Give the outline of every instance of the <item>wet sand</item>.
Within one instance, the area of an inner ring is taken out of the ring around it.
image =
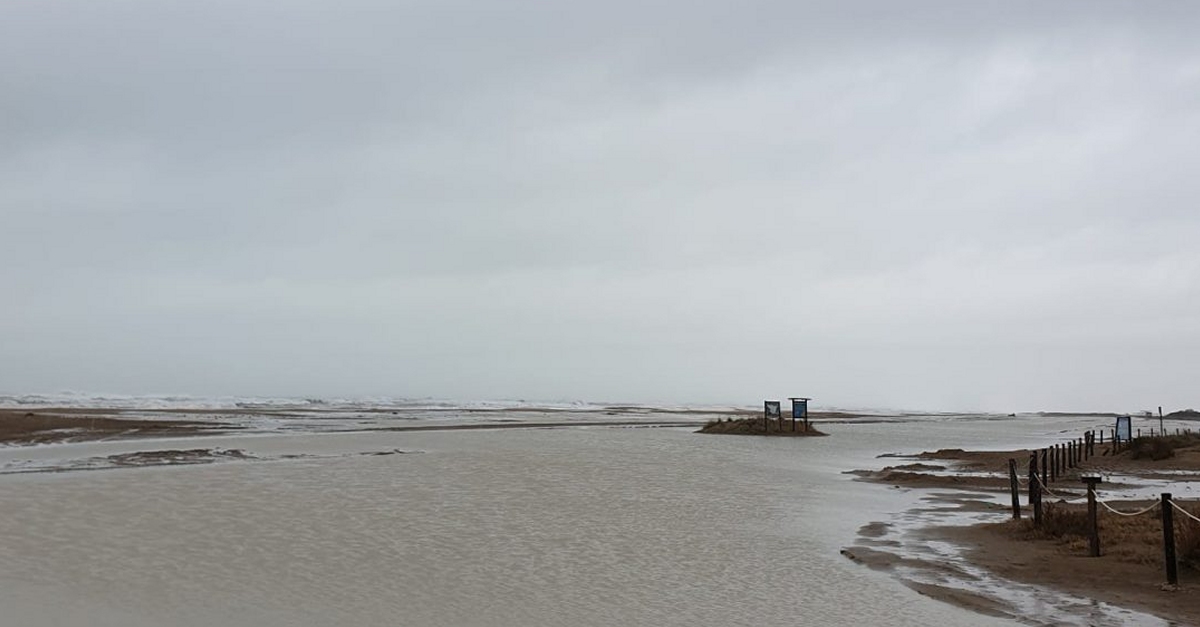
[[[110,412],[91,410],[64,410],[40,411],[0,410],[0,444],[25,445],[124,438],[175,437],[225,433],[237,426],[218,422],[202,422],[183,420],[147,420],[123,418]]]
[[[1179,588],[1166,587],[1161,521],[1157,511],[1126,519],[1100,509],[1101,557],[1089,557],[1086,537],[1070,531],[1034,529],[1024,485],[1021,489],[1022,520],[1012,520],[1008,459],[1016,459],[1020,477],[1027,473],[1030,450],[972,451],[954,449],[886,457],[901,462],[878,470],[853,471],[860,479],[903,489],[937,490],[926,499],[935,506],[948,507],[992,521],[966,525],[931,526],[917,531],[909,542],[949,542],[962,548],[966,561],[1006,580],[1058,590],[1073,596],[1139,610],[1177,624],[1200,624],[1200,555],[1200,526],[1176,513],[1176,535],[1180,551]],[[1185,495],[1188,482],[1200,480],[1200,444],[1193,444],[1165,460],[1134,459],[1126,451],[1113,456],[1107,448],[1098,446],[1097,455],[1062,474],[1043,498],[1047,515],[1081,519],[1086,511],[1081,474],[1104,474],[1102,498],[1121,511],[1138,511],[1153,504],[1142,481],[1168,481],[1166,490]],[[992,599],[953,586],[926,583],[953,566],[894,551],[896,541],[879,541],[889,531],[883,522],[860,528],[860,543],[843,551],[844,556],[877,570],[894,571],[904,569],[933,575],[908,582],[917,592],[988,614],[999,610]],[[951,579],[971,581],[976,576],[962,568]],[[1200,503],[1181,503],[1200,515]],[[1122,495],[1138,497],[1124,501]]]

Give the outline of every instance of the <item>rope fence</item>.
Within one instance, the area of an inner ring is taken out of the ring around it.
[[[1101,500],[1097,500],[1098,503],[1111,513],[1121,516],[1130,517],[1135,517],[1149,512],[1158,509],[1160,505],[1157,502],[1141,510],[1134,512],[1125,512],[1115,509],[1106,502]],[[1200,523],[1200,518],[1196,520]]]
[[[1200,524],[1200,518],[1175,501],[1169,493],[1161,493],[1161,499],[1141,509],[1125,511],[1116,507],[1115,502],[1099,498],[1095,487],[1105,480],[1097,474],[1083,474],[1083,462],[1096,455],[1096,445],[1104,443],[1104,431],[1088,431],[1080,438],[1031,451],[1027,476],[1018,476],[1016,459],[1008,459],[1012,499],[1013,519],[1021,518],[1020,493],[1023,487],[1033,515],[1033,527],[1043,528],[1043,495],[1048,495],[1064,504],[1087,503],[1087,523],[1090,557],[1100,557],[1099,508],[1122,518],[1133,518],[1157,512],[1162,524],[1164,562],[1168,584],[1178,586],[1177,560],[1175,550],[1175,528],[1173,513],[1178,511],[1191,523]],[[1059,494],[1047,485],[1069,474],[1082,481],[1087,487],[1086,496]],[[1101,456],[1117,455],[1123,445],[1130,450],[1142,438],[1128,440],[1118,439],[1114,430],[1107,449]],[[1089,463],[1086,470],[1101,471],[1108,475],[1118,475],[1115,469]],[[1164,429],[1158,436],[1170,436]],[[1190,435],[1190,430],[1183,430]]]
[[[1069,503],[1072,502],[1071,499],[1077,499],[1080,497],[1068,496],[1056,493],[1043,483],[1041,477],[1035,474],[1032,476],[1039,486],[1039,490],[1055,498],[1060,499]]]
[[[1200,518],[1199,518],[1186,510],[1179,505],[1173,500],[1171,500],[1170,503],[1172,507],[1189,518],[1198,523],[1200,523]]]

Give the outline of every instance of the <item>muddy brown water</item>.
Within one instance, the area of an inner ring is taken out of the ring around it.
[[[0,625],[179,626],[411,625],[415,626],[728,625],[1014,625],[1012,620],[985,616],[922,596],[890,574],[872,571],[839,555],[861,526],[913,505],[914,495],[852,480],[843,470],[879,465],[877,453],[980,444],[1007,432],[983,421],[975,425],[830,425],[828,438],[768,439],[695,435],[690,429],[600,428],[229,437],[163,442],[98,443],[65,448],[39,447],[37,455],[87,455],[160,448],[235,447],[269,461],[236,461],[202,466],[134,468],[0,476]],[[412,455],[359,455],[395,448]],[[9,448],[0,461],[23,454]],[[302,453],[320,457],[280,459]]]

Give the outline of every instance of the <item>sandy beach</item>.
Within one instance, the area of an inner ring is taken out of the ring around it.
[[[1025,485],[1021,489],[1022,520],[1011,519],[1008,459],[1016,459],[1023,475],[1031,449],[992,451],[941,450],[885,458],[894,463],[877,470],[853,472],[864,480],[896,488],[918,488],[931,492],[930,500],[963,512],[977,512],[989,521],[963,525],[929,526],[911,537],[912,542],[950,542],[962,547],[969,563],[1003,578],[1117,606],[1134,608],[1179,624],[1200,624],[1200,598],[1193,593],[1200,584],[1200,571],[1196,571],[1200,525],[1177,513],[1175,525],[1179,546],[1179,587],[1165,586],[1161,520],[1157,509],[1138,516],[1120,516],[1100,507],[1099,521],[1102,555],[1089,558],[1086,531],[1077,524],[1086,514],[1084,475],[1103,476],[1100,495],[1114,510],[1137,513],[1156,504],[1157,491],[1173,492],[1185,509],[1200,515],[1194,487],[1200,479],[1200,440],[1190,439],[1166,459],[1135,458],[1126,450],[1113,455],[1111,445],[1100,446],[1097,456],[1077,464],[1050,486],[1053,493],[1044,495],[1048,529],[1034,528]],[[872,568],[891,570],[902,564],[912,569],[943,573],[948,564],[905,557],[873,545],[883,529],[879,526],[863,527],[861,546],[848,548],[845,555]],[[919,586],[921,593],[970,606],[991,607],[989,600],[934,585]],[[968,579],[975,575],[962,570],[955,575]]]

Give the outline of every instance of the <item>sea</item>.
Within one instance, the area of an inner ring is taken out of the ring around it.
[[[962,547],[919,539],[924,528],[1002,519],[1008,514],[931,505],[930,492],[861,481],[851,471],[896,463],[880,456],[946,448],[997,449],[1036,445],[1112,421],[1107,416],[1007,415],[856,410],[815,424],[829,437],[766,438],[696,434],[706,420],[748,408],[596,403],[464,402],[424,399],[293,399],[89,396],[65,394],[0,396],[0,408],[101,407],[135,418],[183,417],[235,425],[240,429],[220,435],[0,447],[0,626],[188,627],[193,626],[691,626],[1166,625],[1150,615],[999,579],[964,562]],[[926,573],[873,570],[841,554],[861,541],[860,528],[885,522],[887,543],[901,555],[959,563],[971,577],[938,577]],[[196,449],[216,451],[209,463],[129,466],[104,462],[129,453]],[[913,582],[934,584],[994,600],[982,612],[921,595]]]

